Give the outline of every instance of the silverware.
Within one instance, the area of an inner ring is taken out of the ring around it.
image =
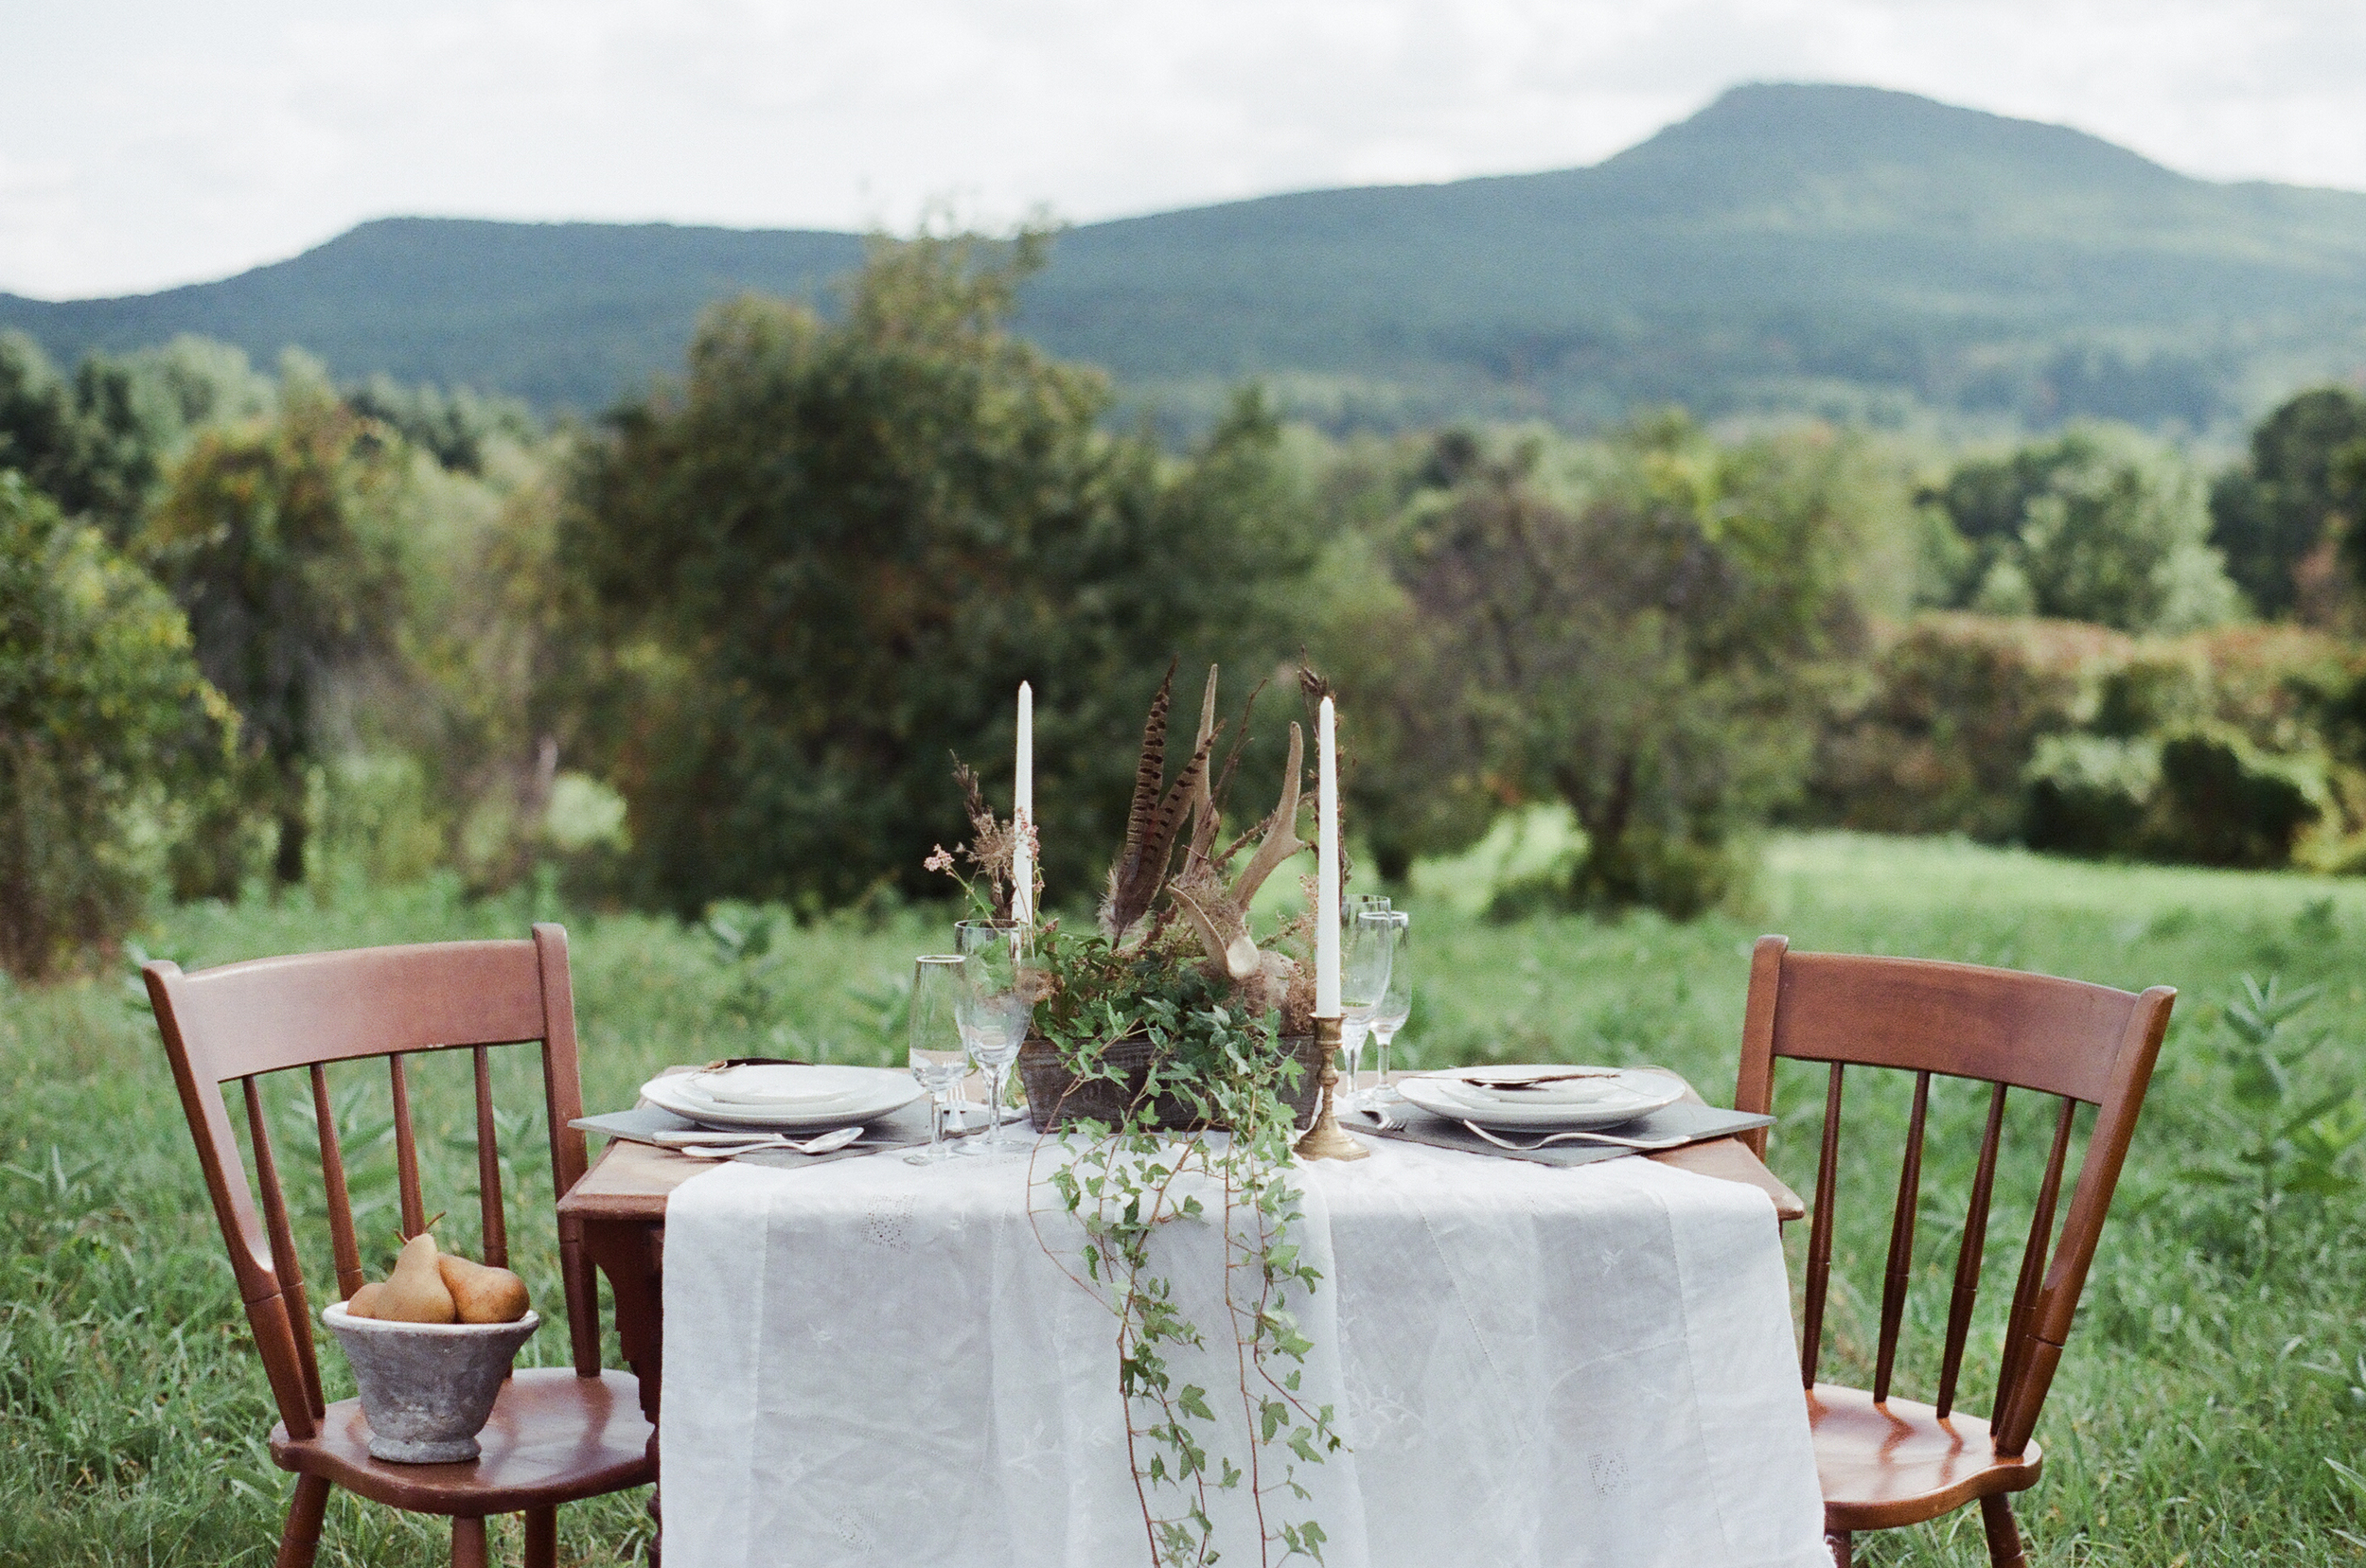
[[[680,1147],[678,1151],[694,1158],[723,1159],[750,1152],[782,1150],[811,1155],[822,1154],[848,1147],[861,1138],[867,1129],[858,1125],[839,1129],[802,1141],[792,1141],[783,1134],[769,1134],[735,1143],[702,1143]]]
[[[1619,1068],[1580,1068],[1553,1072],[1545,1072],[1521,1077],[1502,1077],[1443,1076],[1447,1081],[1484,1089],[1508,1090],[1526,1090],[1562,1083],[1613,1079],[1619,1075]]]
[[[654,1134],[652,1141],[659,1147],[680,1150],[701,1145],[736,1144],[786,1135],[745,1130],[734,1132],[712,1130],[663,1131]]]
[[[1533,1152],[1557,1143],[1579,1140],[1642,1151],[1654,1151],[1680,1146],[1688,1139],[1681,1138],[1638,1139],[1588,1131],[1575,1131],[1553,1134],[1530,1143],[1517,1143],[1500,1136],[1472,1121],[1462,1120],[1461,1125],[1487,1142],[1510,1152]]]

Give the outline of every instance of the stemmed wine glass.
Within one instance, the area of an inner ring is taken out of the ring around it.
[[[1025,928],[1015,921],[973,919],[957,923],[958,944],[968,961],[959,1011],[960,1031],[970,1058],[987,1072],[990,1086],[986,1131],[978,1142],[985,1153],[998,1152],[1007,1144],[1000,1128],[1009,1070],[1025,1038],[1033,1009],[1022,984],[1021,946]]]
[[[909,1163],[924,1164],[945,1159],[949,1154],[943,1136],[952,1092],[968,1071],[967,1053],[959,1019],[968,959],[959,954],[924,956],[916,959],[909,1015],[909,1065],[913,1075],[931,1096],[930,1141],[927,1146],[906,1156]]]
[[[1389,973],[1383,997],[1372,1012],[1368,1028],[1376,1047],[1377,1084],[1362,1097],[1361,1103],[1371,1105],[1396,1097],[1388,1085],[1390,1042],[1408,1019],[1411,1003],[1412,964],[1409,944],[1409,913],[1390,910],[1386,917],[1392,928]]]
[[[1388,986],[1395,929],[1389,910],[1367,907],[1343,919],[1341,953],[1341,1043],[1347,1058],[1347,1078],[1351,1099],[1355,1091],[1363,1042]]]

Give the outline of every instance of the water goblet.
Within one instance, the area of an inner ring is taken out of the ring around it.
[[[1369,1106],[1401,1098],[1388,1084],[1390,1043],[1410,1016],[1412,976],[1408,912],[1389,910],[1387,919],[1392,928],[1388,979],[1381,1001],[1373,1008],[1368,1030],[1375,1045],[1377,1078],[1376,1085],[1361,1097],[1360,1103]]]
[[[1341,1044],[1347,1059],[1346,1073],[1350,1099],[1354,1098],[1362,1048],[1376,1009],[1385,996],[1388,983],[1395,929],[1388,910],[1368,908],[1343,919],[1341,952]]]
[[[945,1159],[948,1154],[944,1136],[950,1093],[968,1070],[968,1058],[958,1018],[969,960],[959,954],[917,957],[909,1011],[909,1066],[914,1077],[931,1096],[930,1141],[927,1146],[906,1156],[909,1163],[925,1164]]]
[[[987,1126],[981,1138],[969,1140],[989,1154],[1006,1147],[1001,1126],[1009,1069],[1023,1045],[1032,1015],[1023,954],[1025,927],[1013,921],[967,920],[958,923],[958,943],[968,961],[959,1016],[961,1031],[971,1060],[987,1073],[990,1085]]]

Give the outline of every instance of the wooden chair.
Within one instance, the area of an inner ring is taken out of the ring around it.
[[[390,1073],[402,1235],[413,1236],[426,1224],[405,1065],[409,1053],[459,1048],[473,1050],[477,1159],[486,1262],[505,1265],[507,1249],[488,1047],[539,1042],[555,1192],[563,1195],[586,1170],[585,1138],[568,1123],[581,1115],[573,1002],[563,929],[538,924],[531,939],[380,948],[254,960],[185,976],[171,961],[146,964],[145,979],[280,1418],[269,1440],[274,1461],[298,1477],[276,1559],[279,1568],[305,1568],[313,1561],[331,1485],[400,1509],[450,1516],[455,1568],[486,1564],[487,1516],[522,1512],[528,1568],[555,1564],[556,1505],[653,1481],[650,1435],[631,1375],[601,1368],[594,1278],[573,1225],[561,1220],[558,1240],[574,1367],[517,1370],[503,1388],[475,1461],[408,1466],[374,1460],[357,1401],[324,1403],[307,1295],[257,1082],[266,1073],[309,1068],[339,1297],[362,1284],[362,1269],[324,1065],[383,1056]],[[221,1087],[236,1078],[243,1100],[263,1209],[258,1221]]]
[[[2158,986],[2138,995],[2081,982],[1955,963],[1789,952],[1786,938],[1766,936],[1754,950],[1736,1103],[1740,1111],[1768,1112],[1775,1057],[1830,1064],[1806,1274],[1802,1364],[1834,1561],[1847,1568],[1852,1533],[1929,1521],[1978,1499],[1992,1563],[2010,1568],[2025,1563],[2007,1495],[2036,1484],[2043,1456],[2031,1437],[2070,1329],[2167,1024],[2175,991]],[[1886,1265],[1873,1388],[1863,1391],[1819,1383],[1816,1377],[1829,1273],[1845,1066],[1905,1069],[1916,1075]],[[1955,1271],[1935,1406],[1890,1397],[1909,1278],[1930,1082],[1933,1074],[1988,1083],[1992,1088]],[[2055,1096],[2061,1101],[2009,1312],[1996,1399],[1986,1421],[1955,1409],[1956,1387],[1977,1291],[2008,1087]],[[2077,1104],[2098,1108],[2058,1240],[2054,1223]],[[1746,1136],[1762,1155],[1765,1131]]]

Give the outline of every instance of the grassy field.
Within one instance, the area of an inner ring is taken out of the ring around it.
[[[2285,1140],[2271,1229],[2246,1150],[2276,1092],[2288,1111],[2346,1087],[2366,1037],[2366,883],[2068,863],[1951,843],[1821,836],[1774,839],[1749,919],[1480,922],[1464,866],[1424,875],[1415,905],[1423,978],[1406,1044],[1419,1065],[1499,1057],[1664,1062],[1717,1098],[1729,1095],[1752,937],[1780,929],[1804,947],[1908,954],[2034,968],[2131,988],[2165,981],[2183,993],[2080,1323],[2039,1430],[2048,1472],[2022,1507],[2033,1562],[2168,1565],[2366,1560],[2366,1487],[2328,1460],[2366,1472],[2366,1226],[2350,1101]],[[39,990],[0,989],[0,1562],[267,1563],[289,1485],[263,1453],[269,1405],[150,1019],[121,976]],[[521,933],[533,917],[570,920],[589,1105],[618,1106],[657,1065],[781,1047],[839,1061],[887,1061],[897,981],[909,954],[941,944],[934,912],[794,929],[743,910],[726,934],[641,917],[572,915],[524,897],[476,904],[434,885],[331,901],[178,910],[147,942],[191,967],[264,954],[399,941]],[[1845,1172],[1827,1376],[1864,1375],[1905,1098],[1903,1084],[1850,1097],[1856,1161]],[[1974,1095],[1936,1093],[1903,1392],[1930,1380],[1980,1115]],[[2287,1034],[2330,1036],[2281,1084],[2236,1062],[2224,1009],[2245,975],[2324,988]],[[474,1243],[465,1075],[423,1072],[431,1196],[463,1251]],[[440,1563],[442,1531],[342,1497],[330,1513],[323,1563]],[[342,1079],[366,1228],[392,1245],[391,1154],[368,1148],[383,1086]],[[539,1129],[521,1120],[504,1132],[528,1187],[514,1242],[546,1313],[557,1295],[548,1259],[547,1172],[534,1162]],[[562,1554],[588,1563],[628,1559],[644,1530],[638,1497],[565,1510]],[[1974,1518],[1872,1540],[1860,1559],[1902,1565],[1985,1562]],[[1810,1181],[1821,1097],[1812,1072],[1783,1077],[1774,1164],[1797,1186]],[[2009,1294],[2028,1182],[2001,1184],[1987,1305]],[[2033,1105],[2007,1146],[2032,1183],[2043,1138]],[[1998,1323],[1984,1313],[1970,1385],[1989,1387]],[[564,1330],[554,1321],[527,1355],[563,1360]]]

